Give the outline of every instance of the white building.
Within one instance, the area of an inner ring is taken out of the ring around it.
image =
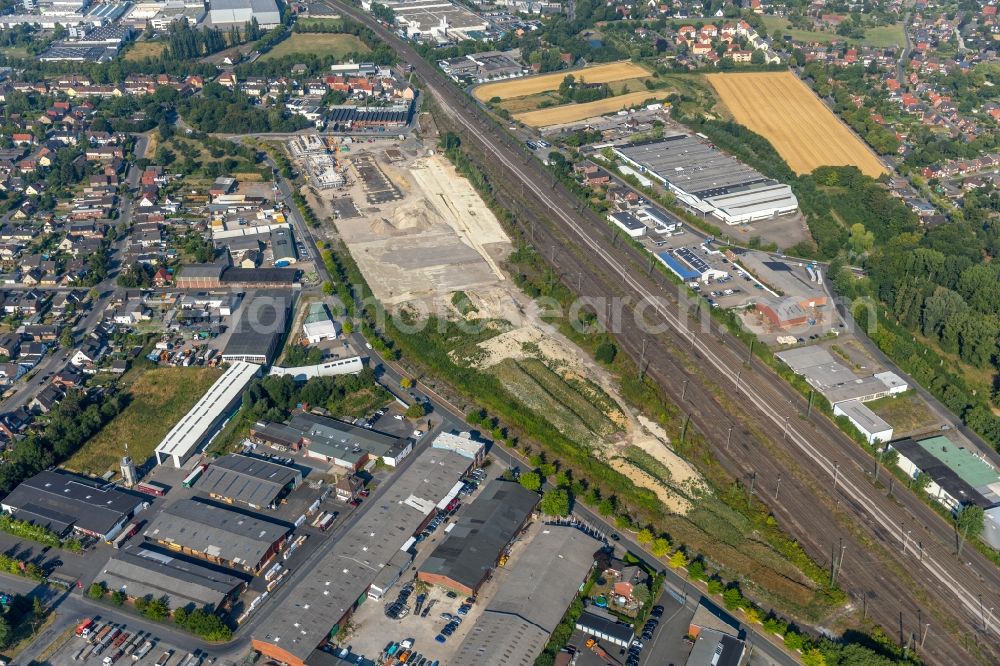
[[[236,26],[241,27],[249,22],[255,17],[260,28],[267,29],[275,27],[281,23],[281,15],[274,0],[210,0],[209,19],[213,26],[220,27]]]
[[[851,423],[864,435],[869,444],[889,441],[893,435],[893,427],[858,400],[852,400],[834,404],[833,411],[835,416],[846,416]]]
[[[199,400],[195,405],[168,433],[156,448],[155,452],[158,464],[162,464],[170,458],[176,467],[181,468],[190,457],[228,417],[235,406],[240,403],[243,391],[260,369],[260,365],[235,361]]]

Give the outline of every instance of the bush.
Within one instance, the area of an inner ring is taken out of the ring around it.
[[[94,582],[87,588],[86,595],[88,598],[95,599],[100,599],[104,596],[106,591],[104,585],[98,582]]]
[[[405,413],[406,418],[413,419],[419,419],[427,414],[425,403],[414,403],[408,407]]]
[[[609,365],[613,363],[617,355],[617,349],[616,345],[610,342],[602,342],[596,349],[594,354],[595,360],[604,364]]]

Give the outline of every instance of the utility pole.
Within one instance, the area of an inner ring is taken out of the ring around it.
[[[774,497],[775,501],[779,500],[778,499],[779,492],[782,479],[782,475],[781,477],[780,473],[777,479],[776,487]]]
[[[736,381],[736,387],[735,391],[736,395],[739,395],[740,389],[740,385],[742,370],[744,368],[740,367],[738,371]]]
[[[641,356],[639,366],[640,379],[642,379],[644,375],[645,367],[645,355],[647,342],[647,338],[643,337],[642,343]]]
[[[755,339],[751,337],[748,354],[747,361],[747,365],[749,366],[751,364],[754,345]]]
[[[753,471],[751,477],[751,483],[749,488],[748,501],[748,508],[752,503],[752,498],[754,491],[756,476],[756,471]]]
[[[835,473],[834,475],[833,492],[836,493],[838,487],[839,481],[839,462],[835,461],[834,464],[834,469]]]
[[[680,443],[683,444],[685,440],[688,427],[690,420],[690,414],[687,414],[683,425],[681,434]]]
[[[814,395],[814,391],[810,390],[806,416],[808,420],[811,416],[811,412],[813,405]]]
[[[877,484],[879,478],[879,474],[880,470],[882,457],[885,450],[884,446],[882,450],[875,458],[875,463],[874,482]]]
[[[985,609],[982,594],[980,593],[978,597],[981,609],[981,613],[983,625],[983,629],[985,632],[987,628],[986,623]]]
[[[728,429],[727,439],[726,446],[726,450],[728,453],[730,445],[732,437],[732,434],[734,427],[733,425],[730,425]]]
[[[686,389],[688,385],[689,381],[689,380],[685,379],[684,381],[683,379],[681,400],[683,403],[686,399]]]
[[[922,634],[919,646],[919,649],[922,650],[930,627],[930,623],[926,623],[922,629]]]
[[[784,421],[783,432],[783,440],[787,441],[788,431],[788,426],[789,418],[791,417],[786,416]]]

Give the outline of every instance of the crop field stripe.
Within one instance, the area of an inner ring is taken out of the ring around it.
[[[513,115],[515,119],[532,127],[542,127],[577,121],[634,106],[638,105],[647,100],[654,100],[665,95],[665,91],[640,91],[618,96],[580,104],[567,104]]]
[[[484,84],[475,89],[474,96],[481,101],[487,101],[495,97],[506,98],[526,96],[557,89],[567,75],[573,75],[578,81],[582,80],[588,83],[608,83],[641,77],[649,76],[650,72],[640,65],[627,61],[621,61],[573,70],[565,70],[536,76],[532,76]]]
[[[871,149],[836,117],[815,95],[806,85],[789,72],[775,73],[709,74],[707,78],[737,122],[766,137],[797,174],[809,173],[819,166],[856,165],[864,174],[876,177],[886,171]]]
[[[573,412],[595,433],[605,435],[610,434],[614,429],[612,422],[594,405],[557,374],[537,359],[528,359],[518,364],[521,368],[552,395],[554,399],[562,403]]]

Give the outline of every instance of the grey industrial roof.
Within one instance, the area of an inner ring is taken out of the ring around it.
[[[291,230],[285,226],[271,231],[270,238],[272,249],[273,261],[276,262],[283,260],[293,260],[297,258]]]
[[[676,134],[662,139],[625,144],[617,147],[619,153],[686,192],[701,198],[721,195],[736,191],[746,191],[756,185],[773,185],[774,181],[735,159],[718,151],[707,142],[697,137],[684,134]]]
[[[900,455],[911,461],[919,470],[930,475],[934,482],[958,501],[964,504],[974,504],[983,508],[989,508],[993,503],[986,498],[972,486],[961,478],[958,474],[916,441],[911,438],[892,441],[889,446],[898,451]]]
[[[510,542],[533,511],[539,500],[539,495],[512,481],[494,480],[487,485],[478,499],[467,506],[447,536],[434,550],[419,569],[419,571],[442,576],[473,589],[477,587],[494,566],[501,552]]]
[[[153,521],[145,533],[146,538],[180,545],[191,551],[254,568],[258,565],[272,545],[291,531],[291,526],[262,517],[233,510],[208,502],[195,499],[182,499],[163,510]]]
[[[207,468],[199,480],[197,486],[198,490],[217,496],[256,506],[265,507],[271,505],[282,491],[290,485],[297,485],[301,480],[301,473],[295,468],[240,454],[230,454],[217,460]]]
[[[873,434],[892,430],[892,426],[876,414],[869,408],[858,400],[848,400],[837,404],[838,409],[860,426],[867,432]]]
[[[484,666],[531,665],[541,652],[549,636],[558,624],[593,563],[593,555],[600,546],[599,542],[573,527],[563,526],[545,526],[534,538],[512,565],[508,564],[506,577],[501,580],[495,596],[456,651],[455,663]]]
[[[743,641],[712,629],[706,629],[699,633],[691,652],[686,663],[687,666],[739,666],[745,647]]]
[[[100,481],[60,471],[44,471],[20,483],[3,501],[3,505],[13,507],[15,516],[52,529],[61,533],[71,526],[100,535],[106,534],[124,517],[146,501],[142,498]]]
[[[185,278],[211,278],[220,279],[227,265],[220,263],[208,263],[206,264],[190,264],[182,265],[179,276]]]
[[[271,361],[286,330],[290,300],[286,294],[268,292],[258,294],[244,303],[239,319],[223,352],[223,357],[264,356],[267,363]]]
[[[778,352],[775,355],[788,365],[791,369],[797,373],[808,367],[826,364],[837,362],[830,352],[821,347],[800,347]]]
[[[358,520],[311,568],[310,574],[279,604],[270,608],[270,615],[253,634],[256,640],[271,643],[304,660],[364,594],[374,579],[410,537],[416,528],[452,490],[456,482],[473,462],[467,457],[448,450],[428,448],[415,457],[410,465],[369,501],[367,509]]]
[[[123,590],[129,597],[144,597],[150,595],[154,598],[168,597],[170,608],[184,607],[192,604],[198,608],[209,606],[214,610],[225,598],[244,584],[244,580],[234,575],[189,559],[141,547],[122,551],[110,560],[96,580],[105,583],[110,590]]]
[[[251,268],[229,267],[221,275],[221,284],[246,284],[278,285],[290,287],[294,286],[299,270],[292,268]]]
[[[359,456],[366,452],[378,457],[397,453],[409,445],[405,438],[362,427],[336,419],[305,413],[298,413],[289,421],[288,426],[301,432],[311,450],[340,457],[349,456],[352,451],[357,450]]]

